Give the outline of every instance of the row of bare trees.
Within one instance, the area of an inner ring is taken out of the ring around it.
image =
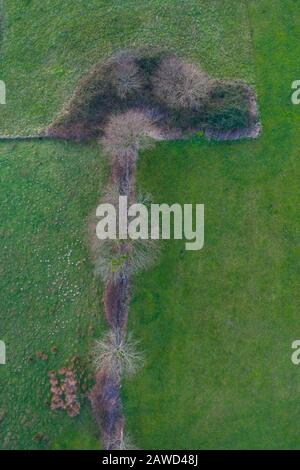
[[[125,424],[120,393],[123,378],[134,375],[144,362],[142,356],[137,350],[137,344],[127,331],[128,310],[131,296],[132,278],[137,272],[150,266],[157,257],[158,251],[155,242],[143,240],[107,240],[94,240],[93,247],[93,253],[95,264],[95,271],[102,279],[105,284],[103,301],[105,316],[110,328],[104,336],[96,342],[94,350],[94,360],[96,371],[96,383],[90,395],[93,411],[102,432],[102,441],[105,449],[124,449],[128,444],[128,439],[125,432]],[[136,198],[135,179],[137,158],[139,150],[150,146],[157,132],[155,125],[146,113],[130,110],[124,113],[113,116],[108,122],[101,143],[106,153],[110,156],[112,168],[111,180],[104,194],[103,202],[109,202],[115,205],[117,209],[119,195],[126,195],[130,203],[135,202]]]

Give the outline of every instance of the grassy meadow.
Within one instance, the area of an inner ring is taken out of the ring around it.
[[[195,140],[187,143],[162,143],[153,151],[145,153],[140,163],[139,182],[144,190],[151,190],[156,200],[170,202],[204,202],[206,210],[206,241],[204,249],[198,253],[186,252],[182,243],[169,242],[160,264],[154,271],[138,278],[131,317],[132,326],[148,356],[148,366],[125,390],[128,419],[142,448],[204,449],[299,449],[300,443],[298,434],[300,377],[296,366],[291,363],[291,342],[299,336],[299,315],[300,303],[299,284],[300,224],[298,215],[300,170],[299,153],[299,109],[291,104],[291,82],[300,74],[296,44],[300,37],[297,22],[297,7],[294,1],[274,1],[270,12],[270,1],[252,1],[248,10],[253,43],[257,79],[256,84],[264,128],[262,137],[257,142],[225,143],[210,143]]]
[[[165,242],[162,257],[156,267],[136,279],[129,324],[145,353],[146,366],[133,380],[126,382],[123,392],[128,429],[136,446],[144,449],[283,448],[300,448],[297,424],[300,418],[300,375],[290,360],[292,340],[299,338],[299,243],[300,223],[298,218],[300,165],[297,147],[300,139],[298,131],[299,109],[290,102],[290,83],[299,77],[297,46],[300,36],[297,23],[300,7],[292,0],[191,0],[184,2],[177,0],[72,1],[5,0],[0,75],[7,85],[7,106],[0,106],[0,135],[33,133],[48,124],[71,94],[78,80],[94,62],[123,47],[161,46],[173,49],[199,63],[215,76],[243,79],[256,86],[265,131],[259,140],[234,143],[210,143],[200,137],[188,142],[165,142],[141,154],[137,181],[141,190],[150,192],[156,202],[205,203],[205,248],[198,252],[184,251],[184,242]],[[50,412],[48,371],[65,365],[74,355],[78,356],[82,385],[89,388],[92,373],[89,355],[93,342],[103,331],[101,285],[93,276],[93,268],[89,258],[86,230],[88,217],[96,205],[108,174],[107,164],[98,145],[32,141],[15,143],[0,143],[0,198],[1,202],[0,277],[0,336],[7,344],[7,366],[0,366],[0,449],[76,448],[98,448],[98,433],[91,416],[84,389],[81,394],[82,413],[72,420],[63,412]],[[45,362],[36,355],[41,351],[49,356]]]

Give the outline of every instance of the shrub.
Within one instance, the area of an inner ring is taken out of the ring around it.
[[[155,128],[153,124],[146,114],[140,111],[130,110],[125,113],[116,115],[111,118],[105,128],[104,136],[102,139],[102,144],[105,152],[113,156],[113,158],[118,158],[120,162],[127,157],[134,159],[137,157],[137,152],[141,149],[149,147],[152,145],[152,140],[151,135],[155,135]]]
[[[208,74],[204,72],[199,68],[194,65],[183,62],[182,60],[175,56],[168,56],[163,59],[158,67],[153,79],[153,94],[159,101],[174,109],[182,109],[199,110],[205,105],[208,100],[212,85],[212,81]]]
[[[126,52],[117,55],[113,66],[111,70],[111,83],[115,90],[117,96],[123,100],[133,96],[141,91],[145,84],[145,79],[143,73],[141,69],[138,65],[135,57],[132,53]]]
[[[169,126],[183,130],[208,127],[224,131],[239,128],[249,127],[254,122],[250,112],[246,86],[241,83],[215,81],[199,67],[185,62],[176,56],[158,50],[150,52],[146,51],[132,52],[124,51],[94,66],[88,74],[82,79],[69,102],[48,129],[48,136],[78,140],[92,138],[106,133],[104,143],[110,152],[122,151],[119,137],[129,144],[133,149],[142,148],[153,131],[157,134],[158,130]],[[155,118],[156,130],[154,130],[153,118]],[[131,137],[137,140],[130,143]]]
[[[93,351],[94,357],[94,363],[97,371],[104,370],[109,370],[114,375],[118,377],[124,376],[133,376],[142,366],[144,361],[141,353],[136,350],[137,342],[132,339],[130,334],[126,339],[122,332],[118,329],[116,329],[108,332],[101,340],[97,340]]]
[[[151,50],[145,49],[140,49],[140,50],[137,56],[137,62],[143,73],[146,79],[145,83],[146,87],[151,86],[151,78],[155,73],[163,58],[169,55],[168,52],[158,48],[152,48]]]
[[[254,117],[251,115],[249,107],[249,90],[244,84],[236,82],[218,82],[213,89],[210,101],[207,108],[205,122],[208,127],[219,130],[233,130],[251,127],[254,123]]]
[[[126,433],[122,432],[120,442],[116,444],[118,445],[113,445],[112,448],[118,450],[137,450],[137,448],[133,443],[131,437]]]
[[[151,267],[156,261],[160,252],[160,247],[156,240],[144,240],[140,239],[136,240],[129,239],[125,240],[111,240],[108,239],[104,240],[100,240],[96,249],[97,253],[95,256],[95,274],[99,275],[105,283],[111,278],[117,279],[119,274],[130,275],[136,274],[140,271]]]
[[[142,94],[142,89],[145,82],[142,69],[139,66],[133,53],[126,52],[122,52],[102,62],[97,64],[83,77],[71,98],[60,114],[54,121],[48,130],[49,135],[56,137],[60,137],[74,139],[90,138],[100,133],[112,112],[118,112],[126,110],[129,105],[134,105]]]
[[[77,393],[78,383],[74,371],[71,369],[64,369],[59,370],[59,374],[64,376],[65,378],[61,381],[58,380],[56,372],[52,370],[49,374],[51,387],[52,400],[51,398],[51,409],[62,409],[66,410],[71,418],[79,414],[80,410],[80,405],[79,401],[77,397]]]

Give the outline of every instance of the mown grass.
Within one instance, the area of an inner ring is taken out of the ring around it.
[[[299,284],[300,224],[298,215],[300,170],[299,151],[299,109],[290,103],[291,84],[300,74],[296,45],[300,38],[298,23],[300,8],[293,0],[272,2],[272,12],[268,0],[250,2],[248,11],[253,35],[258,92],[264,127],[263,135],[258,141],[230,144],[195,141],[187,143],[162,143],[153,151],[145,153],[140,161],[138,180],[145,191],[150,190],[157,201],[206,203],[206,240],[204,250],[198,253],[186,252],[182,243],[169,242],[159,266],[152,272],[138,278],[131,316],[131,327],[142,340],[141,348],[146,351],[148,366],[125,390],[126,408],[131,431],[142,448],[195,449],[233,449],[265,448],[299,449],[300,443],[298,430],[300,378],[298,368],[290,361],[292,340],[299,338],[299,315],[300,305]]]

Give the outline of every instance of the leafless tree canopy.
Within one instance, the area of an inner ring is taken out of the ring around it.
[[[125,113],[116,115],[111,118],[105,130],[105,135],[103,139],[103,143],[106,150],[111,153],[116,153],[123,150],[130,150],[137,151],[145,146],[149,144],[149,137],[154,130],[151,120],[142,112],[134,110],[130,110]]]
[[[212,81],[209,75],[194,65],[183,62],[182,60],[175,56],[168,56],[163,59],[153,79],[153,90],[156,97],[163,102],[172,108],[200,109],[208,99],[212,85]]]
[[[139,150],[151,146],[152,142],[152,137],[155,133],[155,128],[153,124],[146,114],[140,111],[130,110],[125,113],[116,115],[111,118],[105,128],[105,133],[102,142],[104,150],[109,154],[115,157],[121,158],[130,155],[134,158]]]
[[[94,361],[97,371],[104,369],[108,369],[113,374],[119,377],[124,376],[132,376],[143,366],[143,355],[137,351],[137,342],[132,339],[131,334],[126,339],[120,330],[111,330],[105,335],[103,339],[97,341],[94,350]]]
[[[133,54],[127,53],[123,53],[117,56],[114,64],[114,68],[112,69],[111,82],[115,89],[116,93],[121,99],[125,99],[138,92],[141,91],[144,85],[144,78],[142,73],[136,62],[136,59]]]

